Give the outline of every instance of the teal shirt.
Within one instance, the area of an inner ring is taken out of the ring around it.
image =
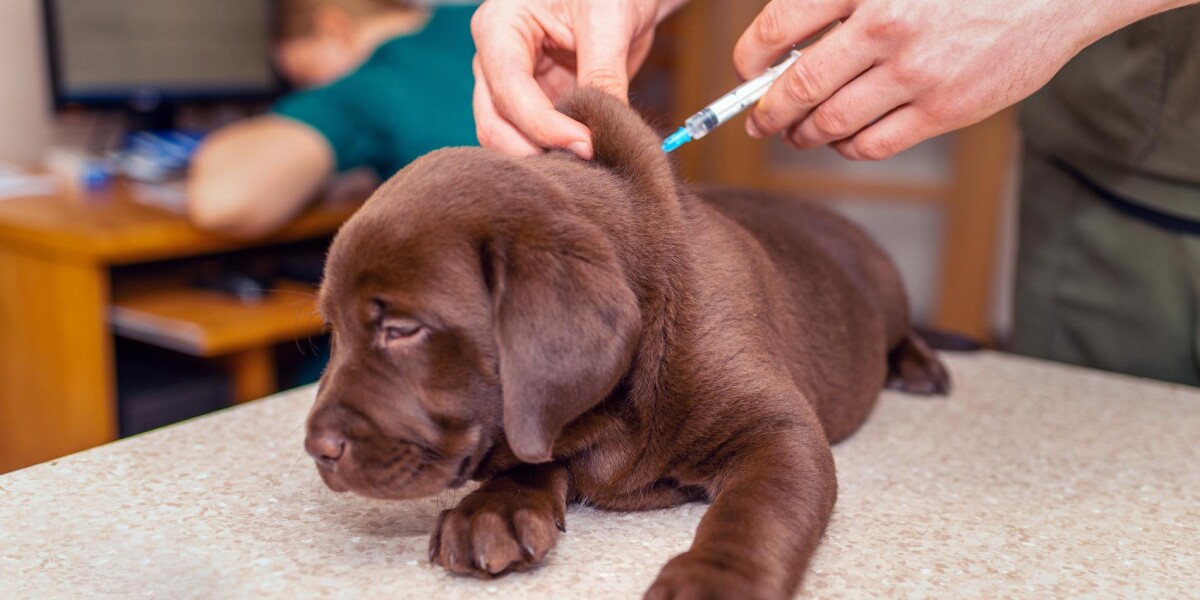
[[[474,45],[470,33],[470,22],[475,6],[447,6],[435,9],[423,29],[385,42],[355,71],[328,85],[287,95],[273,107],[273,113],[310,125],[327,139],[335,156],[337,171],[345,171],[367,165],[385,180],[421,155],[442,147],[477,145],[472,107]]]

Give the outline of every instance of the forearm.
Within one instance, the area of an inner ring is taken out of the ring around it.
[[[781,455],[775,452],[748,461],[750,465],[738,466],[739,473],[724,487],[698,529],[692,548],[693,553],[718,561],[753,578],[769,583],[771,588],[789,596],[794,593],[823,534],[831,514],[836,495],[836,481],[831,454],[826,443],[813,437],[816,447],[795,448]],[[786,455],[789,460],[779,460]]]
[[[673,559],[664,568],[646,598],[655,600],[688,595],[692,589],[709,591],[712,597],[792,598],[829,521],[836,496],[836,483],[832,454],[820,426],[815,423],[766,433],[747,444],[725,468],[725,475],[717,479],[715,499],[699,525],[695,539],[689,551]]]
[[[1103,0],[1093,5],[1089,5],[1084,9],[1097,17],[1089,43],[1099,39],[1140,20],[1174,9],[1200,3],[1198,0]]]
[[[188,182],[189,216],[197,227],[239,237],[254,237],[263,235],[281,227],[304,207],[332,170],[332,155],[319,135],[299,124],[272,117],[266,117],[247,121],[219,131],[206,140],[194,159]]]
[[[198,228],[234,237],[251,238],[263,236],[281,227],[294,217],[313,194],[317,186],[308,181],[266,181],[253,177],[253,166],[245,163],[218,159],[197,160],[188,179],[188,210],[191,221]]]

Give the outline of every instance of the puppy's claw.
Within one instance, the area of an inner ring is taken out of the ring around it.
[[[564,521],[560,519],[556,519],[555,524],[556,528],[561,532],[566,533],[566,529]]]

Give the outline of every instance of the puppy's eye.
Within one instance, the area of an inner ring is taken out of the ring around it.
[[[385,344],[414,338],[422,332],[423,328],[421,323],[407,319],[384,319],[380,324],[380,333],[381,341]]]

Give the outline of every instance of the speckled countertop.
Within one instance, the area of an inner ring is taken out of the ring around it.
[[[958,387],[951,400],[929,400],[887,393],[864,430],[835,450],[841,488],[835,517],[801,593],[817,597],[1197,597],[1200,579],[1200,391],[990,353],[948,357]],[[397,598],[638,598],[670,556],[686,549],[705,506],[698,503],[664,511],[624,514],[574,507],[568,517],[568,531],[539,570],[488,581],[452,577],[425,561],[427,537],[437,512],[455,499],[450,494],[423,501],[387,503],[334,494],[323,487],[301,447],[303,418],[314,391],[303,389],[0,477],[0,598],[103,597],[203,598],[312,597]]]

